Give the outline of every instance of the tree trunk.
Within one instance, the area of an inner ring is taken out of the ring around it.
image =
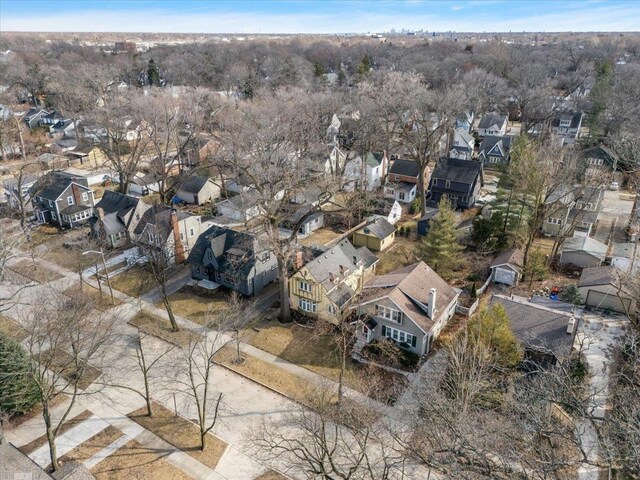
[[[57,449],[55,443],[55,437],[53,429],[51,423],[51,415],[49,409],[49,405],[46,400],[43,404],[43,411],[42,413],[45,424],[46,430],[46,435],[49,448],[51,465],[54,472],[59,468],[58,464],[57,455]]]
[[[171,326],[172,327],[172,331],[175,332],[179,331],[179,327],[173,313],[171,305],[167,295],[163,287],[163,302],[166,308]]]
[[[289,301],[289,293],[288,278],[286,264],[286,260],[282,256],[277,255],[279,277],[278,279],[279,283],[280,297],[280,320],[283,322],[287,322],[291,321],[291,315]]]
[[[418,194],[420,199],[421,205],[421,212],[423,216],[426,212],[427,200],[427,193],[425,187],[425,177],[424,179],[425,171],[425,165],[418,164],[422,166],[421,167],[421,171],[418,176]]]
[[[122,169],[118,172],[119,176],[119,189],[120,193],[126,194],[127,192],[128,186],[128,182],[127,177]]]
[[[148,379],[148,372],[144,370],[143,374],[144,380],[145,394],[145,398],[147,409],[147,415],[150,417],[154,416],[153,415],[153,411],[151,399],[150,395],[150,391]]]
[[[206,442],[207,432],[201,430],[200,435],[200,444],[201,442],[200,449],[202,451],[204,451],[206,447]]]

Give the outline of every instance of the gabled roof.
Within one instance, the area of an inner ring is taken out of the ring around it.
[[[482,163],[474,160],[469,160],[449,158],[441,158],[436,165],[432,174],[431,179],[441,179],[448,180],[455,182],[471,185],[476,182],[482,170]],[[439,184],[437,188],[442,187]]]
[[[570,314],[544,307],[522,300],[515,300],[494,294],[490,302],[490,306],[499,304],[503,306],[509,319],[512,330],[518,341],[526,347],[540,351],[549,352],[559,359],[567,358],[571,351],[577,329],[577,324],[573,329],[574,334],[566,332],[571,318]]]
[[[486,129],[496,125],[501,128],[508,120],[508,116],[497,113],[488,113],[483,115],[479,123],[478,128],[481,129]]]
[[[381,165],[384,157],[384,154],[380,152],[370,152],[365,155],[365,164],[371,167],[376,167]]]
[[[354,273],[360,262],[364,268],[368,268],[379,260],[365,247],[357,249],[347,240],[342,240],[338,244],[322,253],[304,266],[314,278],[316,282],[322,285],[326,292],[330,292],[347,277]]]
[[[603,266],[591,267],[583,269],[578,285],[580,287],[604,285],[611,285],[618,286],[620,278],[620,272],[614,266],[611,265],[607,266]]]
[[[573,236],[575,237],[567,238],[560,247],[560,252],[579,251],[587,253],[603,261],[605,259],[608,248],[606,245],[588,236]]]
[[[219,208],[219,206],[229,205],[236,210],[241,211],[245,211],[254,207],[258,205],[260,196],[255,190],[248,190],[248,191],[240,193],[237,195],[228,198],[216,204]]]
[[[190,214],[180,210],[175,210],[165,205],[161,204],[157,204],[152,206],[145,211],[134,231],[135,236],[143,234],[147,226],[155,226],[156,234],[164,236],[163,240],[167,238],[172,229],[171,224],[171,214],[175,211],[177,216],[178,220],[183,220],[192,216]]]
[[[570,120],[570,124],[568,128],[574,129],[579,127],[582,121],[584,114],[581,110],[576,112],[569,110],[565,112],[558,112],[553,118],[551,123],[552,127],[559,128],[561,120]]]
[[[190,193],[196,194],[200,192],[204,186],[210,179],[209,177],[199,176],[191,176],[182,182],[177,191],[179,192],[182,191]]]
[[[388,173],[395,175],[400,175],[409,177],[413,177],[417,178],[420,173],[420,169],[418,165],[415,161],[406,159],[396,159],[391,166]]]
[[[459,136],[465,143],[467,145],[475,143],[475,139],[472,134],[463,129],[459,128],[455,130],[455,135]]]
[[[503,136],[493,136],[489,135],[484,138],[480,146],[480,154],[488,155],[490,154],[494,155],[507,156],[510,150],[511,145],[512,137],[507,135]]]
[[[619,160],[619,158],[615,152],[614,152],[606,146],[602,144],[582,150],[580,154],[583,158],[596,158],[601,159],[608,163],[612,165],[616,165]]]
[[[449,304],[459,295],[459,291],[453,288],[424,262],[418,262],[385,275],[373,277],[365,283],[364,288],[367,292],[368,303],[384,298],[388,298],[403,311],[406,316],[425,332],[429,331],[444,312]],[[435,319],[431,319],[427,314],[427,308],[429,300],[429,293],[432,288],[436,288],[436,306]]]
[[[91,191],[91,188],[81,183],[86,183],[86,179],[66,174],[63,172],[54,171],[40,178],[33,186],[30,190],[31,195],[41,197],[47,200],[56,201],[71,184],[75,184],[80,188],[87,191]]]
[[[490,268],[494,268],[503,265],[508,265],[520,273],[524,265],[524,254],[522,250],[517,248],[511,248],[500,253],[492,263]]]
[[[376,218],[370,223],[364,227],[357,231],[363,235],[373,236],[379,239],[384,239],[393,234],[396,230],[394,226],[383,217]]]
[[[102,227],[107,235],[111,235],[125,230],[126,226],[125,218],[128,213],[135,208],[141,200],[137,198],[117,192],[106,190],[102,198],[95,206],[96,209],[101,208],[104,213],[104,219],[102,223]]]

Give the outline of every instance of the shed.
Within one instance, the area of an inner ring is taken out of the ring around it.
[[[417,225],[417,229],[418,235],[426,236],[428,232],[429,228],[430,221],[434,218],[438,211],[438,209],[434,207],[427,207],[425,211],[423,216],[418,220]]]
[[[364,227],[353,233],[353,244],[357,247],[366,247],[370,250],[375,251],[382,251],[389,247],[394,242],[396,228],[383,217],[378,217]]]
[[[512,248],[499,254],[490,266],[491,270],[491,276],[493,283],[505,284],[511,286],[517,285],[523,275],[524,257],[522,250],[516,248]]]
[[[575,236],[565,240],[560,248],[560,255],[559,264],[572,264],[582,268],[598,266],[604,262],[608,247],[604,244],[590,237],[584,236]]]

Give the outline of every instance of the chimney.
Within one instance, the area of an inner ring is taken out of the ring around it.
[[[95,210],[97,216],[99,221],[102,222],[104,221],[104,209],[100,207],[97,207]]]
[[[180,238],[179,224],[178,222],[176,210],[172,210],[170,216],[171,226],[173,233],[174,242],[175,250],[175,260],[176,264],[182,263],[186,260],[185,255],[184,247]]]
[[[436,291],[435,287],[430,289],[428,304],[428,314],[429,318],[433,320],[434,319],[434,315],[436,311]]]
[[[571,316],[571,318],[569,320],[566,332],[568,334],[573,334],[574,332],[575,327],[576,323],[576,320],[574,316]]]
[[[303,262],[303,255],[302,251],[298,251],[295,253],[294,262],[294,270],[298,270],[303,267],[304,263]]]

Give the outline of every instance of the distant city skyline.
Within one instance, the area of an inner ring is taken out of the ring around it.
[[[146,1],[142,0],[0,0],[0,31],[206,33],[263,33],[300,34],[371,33],[407,30],[478,32],[538,31],[543,32],[640,31],[640,2],[633,0],[570,0],[564,1],[468,0],[452,1],[432,0],[309,0],[245,1],[165,0]]]

